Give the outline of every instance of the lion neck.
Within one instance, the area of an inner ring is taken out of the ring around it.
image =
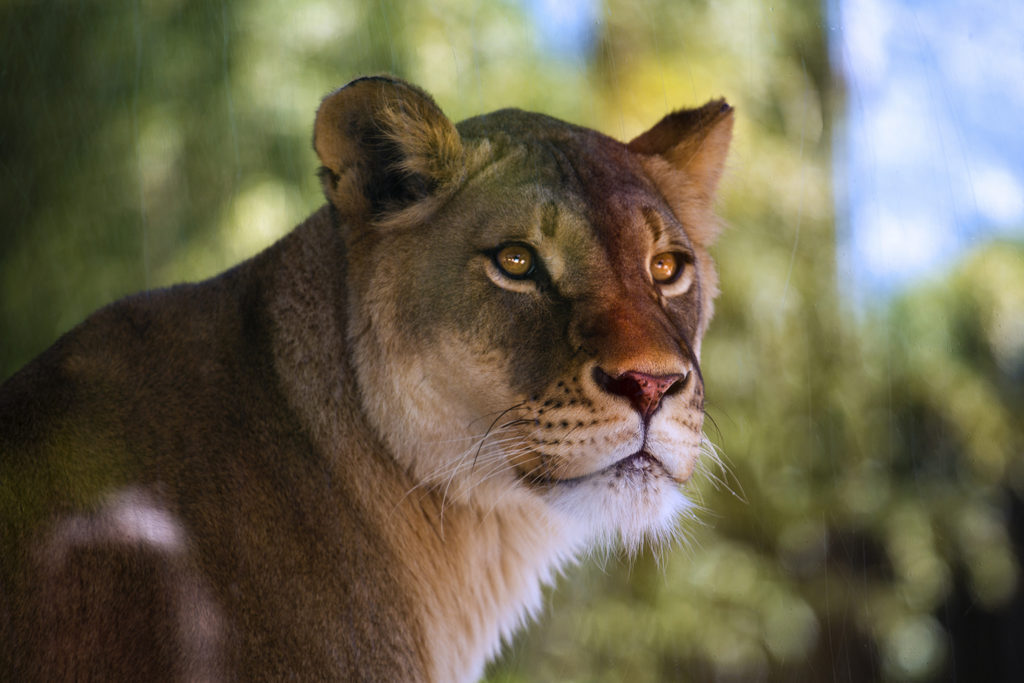
[[[520,496],[501,501],[445,500],[443,492],[418,488],[408,472],[397,466],[365,420],[351,382],[339,382],[339,377],[353,377],[346,349],[345,298],[343,280],[344,246],[326,206],[279,244],[273,300],[270,306],[278,335],[274,342],[275,365],[286,394],[308,428],[319,453],[331,455],[341,480],[373,482],[372,486],[352,486],[348,493],[381,528],[380,539],[404,565],[393,571],[419,601],[410,612],[410,619],[419,622],[420,644],[432,680],[474,680],[482,676],[485,664],[541,606],[543,586],[551,583],[560,569],[573,560],[576,544],[571,533],[554,520],[540,500]]]
[[[551,584],[560,568],[573,560],[565,534],[553,528],[544,511],[527,504],[511,503],[495,508],[466,504],[448,505],[440,519],[437,515],[439,498],[432,493],[432,500],[413,503],[433,514],[419,516],[421,536],[411,539],[416,547],[408,549],[403,556],[422,552],[415,568],[417,590],[422,599],[427,650],[433,657],[435,680],[476,680],[482,676],[484,666],[528,619],[536,615],[542,606],[542,587]]]

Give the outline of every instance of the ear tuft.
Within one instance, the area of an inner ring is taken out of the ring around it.
[[[692,213],[694,203],[700,204],[706,214],[710,214],[710,207],[722,173],[731,140],[735,110],[723,99],[711,100],[700,108],[677,111],[666,116],[652,128],[628,143],[629,150],[649,158],[646,168],[667,199],[679,213]],[[707,244],[714,238],[713,220],[708,220],[706,225],[699,228],[698,241]]]
[[[457,183],[462,169],[462,145],[454,126],[427,93],[406,82],[391,77],[368,77],[356,80],[327,96],[322,102],[316,117],[313,143],[322,165],[320,173],[326,197],[344,215],[359,219],[370,219],[405,208],[419,201],[438,194]]]

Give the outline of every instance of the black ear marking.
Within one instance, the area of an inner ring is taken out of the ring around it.
[[[344,215],[366,219],[397,210],[428,197],[456,176],[462,155],[461,141],[453,125],[424,91],[398,79],[378,76],[358,79],[329,95],[323,100],[316,116],[313,144],[324,168],[319,173],[328,200]]]

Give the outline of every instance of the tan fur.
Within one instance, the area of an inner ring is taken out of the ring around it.
[[[700,452],[703,398],[698,351],[716,287],[707,247],[716,228],[710,204],[725,156],[732,117],[721,102],[674,114],[628,145],[537,114],[505,110],[453,125],[423,91],[393,78],[358,79],[323,100],[313,129],[327,204],[267,251],[210,281],[132,296],[96,313],[0,387],[0,678],[7,680],[474,680],[490,657],[541,607],[541,589],[567,563],[596,543],[663,542],[688,504],[683,490]],[[538,267],[522,280],[507,276],[492,255],[508,243],[528,245]],[[655,285],[648,270],[651,259],[668,249],[690,268],[677,282]],[[652,403],[637,393],[661,386]]]

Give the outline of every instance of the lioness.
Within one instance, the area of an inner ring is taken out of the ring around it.
[[[397,79],[376,77],[356,80],[322,100],[313,132],[327,204],[268,250],[209,281],[131,296],[95,313],[0,387],[0,677],[4,680],[469,680],[481,676],[486,661],[541,605],[541,589],[561,567],[594,544],[657,542],[671,536],[700,448],[704,394],[698,359],[717,284],[707,248],[717,229],[710,205],[731,136],[733,112],[722,100],[670,115],[628,144],[539,114],[507,109],[452,125],[426,93]]]

